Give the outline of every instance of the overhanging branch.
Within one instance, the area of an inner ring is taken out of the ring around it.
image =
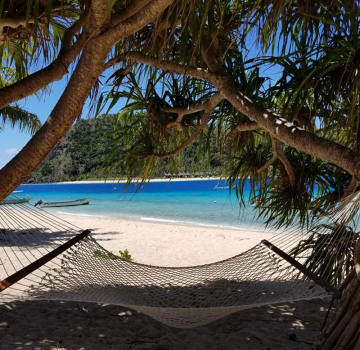
[[[213,109],[215,107],[211,107],[215,104],[214,103],[218,104],[220,101],[220,94],[218,93],[213,96],[206,102],[201,104],[192,105],[186,108],[176,107],[166,107],[162,108],[163,112],[178,114],[178,117],[173,121],[167,124],[167,129],[168,129],[174,126],[180,127],[181,125],[182,120],[185,115],[193,114],[202,111],[209,109]]]
[[[90,6],[87,6],[84,11],[80,16],[78,20],[73,23],[70,27],[65,30],[62,40],[60,54],[59,52],[59,56],[67,52],[71,49],[72,42],[74,37],[78,34],[83,26],[84,26],[88,19],[90,11]]]
[[[360,155],[348,148],[337,143],[320,137],[296,126],[272,111],[260,107],[239,91],[236,87],[233,79],[226,71],[218,59],[219,56],[211,45],[211,39],[207,43],[205,40],[202,49],[202,55],[210,70],[209,78],[215,74],[218,79],[209,79],[218,91],[240,112],[253,120],[264,130],[281,142],[305,153],[327,160],[340,167],[359,178],[360,178]]]
[[[278,157],[275,152],[274,152],[273,156],[261,167],[257,170],[258,175],[259,174],[263,172],[275,162],[278,158]]]
[[[72,62],[76,59],[86,43],[86,39],[85,32],[79,36],[77,41],[73,44],[69,50],[65,50],[48,66],[22,79],[15,83],[0,89],[0,108],[5,107],[12,103],[32,95],[53,82],[63,79],[61,78],[68,73],[68,68]]]
[[[122,39],[131,35],[145,26],[153,20],[165,10],[175,0],[152,0],[135,13],[130,17],[124,20],[118,24],[105,31],[101,36],[103,42],[112,47],[113,46]]]
[[[253,131],[259,129],[259,127],[256,122],[253,122],[252,121],[245,123],[236,125],[234,129],[229,132],[228,137],[229,139],[233,139],[239,132],[248,131]]]
[[[221,94],[217,93],[208,101],[206,103],[202,104],[204,113],[203,113],[200,124],[198,126],[191,136],[180,145],[173,150],[169,152],[161,154],[157,153],[148,156],[153,156],[156,158],[163,158],[170,157],[175,155],[194,142],[201,133],[205,128],[208,122],[210,117],[213,110],[220,102],[224,98],[222,98]],[[198,106],[194,106],[195,111]]]
[[[125,57],[139,63],[145,64],[159,69],[181,75],[185,75],[211,82],[215,81],[220,77],[216,74],[214,74],[204,69],[186,66],[168,61],[164,61],[157,58],[145,55],[139,52],[130,52],[125,54]]]
[[[117,36],[116,38],[99,36],[92,38],[87,41],[77,66],[65,90],[48,119],[39,131],[28,143],[4,168],[0,170],[0,182],[7,185],[0,186],[0,199],[4,198],[12,192],[45,158],[70,128],[74,121],[79,115],[85,102],[94,84],[103,70],[103,66],[114,42],[134,33],[151,21],[165,9],[171,1],[152,0],[152,4],[156,6],[147,13],[142,13],[142,18],[138,21],[130,21],[126,23],[124,32],[120,32],[123,36]],[[104,18],[107,12],[95,14],[97,18]],[[99,20],[95,23],[101,27],[105,21]],[[106,11],[107,9],[100,3],[99,9]],[[93,26],[92,33],[96,33],[99,29]],[[2,103],[6,100],[0,93],[0,100]],[[119,31],[115,31],[114,35],[118,35]],[[34,80],[37,85],[39,81]],[[78,40],[73,47],[80,41]],[[9,95],[10,99],[14,96]],[[46,80],[47,76],[42,78]],[[5,102],[6,105],[11,102]]]
[[[349,185],[344,192],[342,199],[347,197],[353,193],[354,193],[357,187],[359,181],[357,177],[355,176],[353,176]]]
[[[272,137],[272,142],[274,149],[274,155],[276,155],[282,163],[284,166],[287,173],[288,174],[291,185],[293,188],[295,185],[295,180],[296,180],[294,171],[293,170],[292,166],[290,163],[281,147],[280,142]]]
[[[111,18],[110,25],[112,27],[117,25],[134,15],[150,2],[152,0],[132,0],[126,7],[125,9]]]

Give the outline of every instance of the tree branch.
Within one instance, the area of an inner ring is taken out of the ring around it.
[[[32,138],[22,150],[0,171],[0,182],[5,185],[0,186],[0,198],[3,199],[22,183],[27,176],[41,163],[70,128],[74,121],[80,114],[86,99],[99,76],[103,71],[103,67],[106,59],[112,47],[113,37],[110,41],[105,39],[102,34],[87,41],[79,61],[67,86],[48,119],[39,131]],[[166,8],[171,1],[154,0],[151,2],[157,6],[147,13],[142,13],[143,17],[140,21],[129,22],[125,25],[125,29],[122,33],[123,37],[117,37],[119,40],[140,30],[145,24],[150,22]],[[102,26],[106,12],[97,12],[96,16],[102,20],[96,21],[97,25]],[[100,2],[98,7],[93,8],[101,11],[105,11],[108,9]],[[91,33],[95,33],[100,29],[93,27]]]
[[[45,18],[45,14],[43,11],[38,17],[36,21],[34,17],[27,18],[26,16],[19,16],[11,17],[5,16],[1,17],[0,22],[0,44],[5,42],[4,31],[5,27],[13,28],[15,29],[21,26],[25,28],[29,24],[33,24],[37,22],[39,24],[48,24],[48,18],[46,17],[46,21],[43,21],[44,16]],[[75,8],[72,6],[62,6],[59,8],[55,8],[51,9],[50,17],[57,17],[58,15],[57,11],[61,10],[62,12],[67,8]]]
[[[280,160],[283,164],[289,177],[290,182],[292,187],[296,186],[295,185],[295,181],[296,179],[295,174],[291,165],[284,152],[281,147],[280,142],[272,137],[271,136],[273,146],[274,148],[274,155],[276,155]]]
[[[132,0],[123,11],[122,11],[118,14],[116,14],[112,17],[110,22],[110,26],[113,27],[119,24],[134,15],[139,11],[145,6],[148,5],[151,0]]]
[[[207,70],[191,67],[187,67],[174,63],[147,56],[137,52],[127,53],[126,57],[130,58],[139,63],[141,63],[180,75],[185,75],[211,82],[216,88],[237,110],[255,121],[258,125],[259,129],[263,129],[280,141],[292,147],[314,156],[327,160],[340,167],[352,174],[356,174],[360,179],[360,157],[358,154],[346,147],[329,140],[324,139],[300,128],[287,121],[272,111],[267,109],[262,108],[253,103],[250,99],[238,91],[231,77],[225,74],[223,70],[219,71]]]
[[[216,88],[238,111],[252,119],[258,124],[258,128],[265,130],[271,135],[280,141],[290,146],[306,153],[329,161],[337,165],[352,174],[360,178],[360,157],[358,154],[346,147],[329,140],[324,139],[300,128],[289,122],[270,110],[262,108],[254,103],[247,97],[238,91],[231,77],[226,72],[222,65],[217,59],[218,56],[209,45],[204,44],[202,51],[203,57],[211,71],[198,68],[188,67],[168,61],[164,61],[157,58],[147,56],[139,52],[132,52],[125,55],[137,62],[151,66],[180,75],[185,75],[211,82]]]
[[[251,131],[259,129],[259,127],[256,122],[251,121],[246,123],[236,125],[234,129],[229,132],[228,137],[229,139],[233,139],[239,132],[247,131]]]
[[[189,67],[179,64],[167,61],[164,61],[157,58],[145,55],[139,52],[130,52],[125,54],[125,57],[134,61],[166,71],[181,75],[185,75],[211,82],[216,81],[219,77],[219,76],[201,68]]]
[[[111,0],[92,0],[91,3],[91,10],[89,14],[89,20],[90,26],[86,30],[90,33],[90,37],[94,37],[101,33],[102,30],[104,26],[108,21],[109,17],[107,16],[108,10],[110,6]]]
[[[73,23],[70,27],[65,30],[59,55],[50,65],[26,77],[15,83],[0,89],[0,109],[14,102],[32,95],[51,83],[62,79],[62,77],[68,73],[68,68],[82,50],[87,40],[87,36],[84,32],[78,37],[76,42],[71,46],[74,35],[80,32],[89,15],[90,7],[84,10],[84,12],[77,21]]]
[[[86,43],[89,39],[88,32],[83,32],[78,39],[68,51],[64,50],[61,55],[48,66],[37,72],[19,81],[0,90],[0,109],[14,102],[27,97],[40,90],[51,83],[55,81],[61,80],[64,75],[68,73],[68,67],[74,61],[81,51]],[[103,39],[106,46],[110,47],[123,38],[128,36],[139,30],[152,20],[168,6],[174,0],[153,0],[150,4],[120,25],[105,32]],[[65,38],[65,46],[67,45],[75,28],[70,27],[68,33]],[[98,0],[100,5],[107,8],[107,0],[104,2]],[[100,17],[97,21],[100,26],[103,22],[104,18]],[[92,35],[94,35],[95,25],[91,24]],[[97,2],[92,2],[91,9],[97,6]],[[95,11],[99,17],[100,11]]]
[[[84,11],[80,16],[78,20],[73,23],[70,27],[66,29],[63,36],[61,45],[61,49],[59,55],[60,56],[70,50],[74,36],[78,34],[88,19],[90,11],[90,6],[87,6]]]
[[[273,156],[261,167],[257,170],[258,175],[259,174],[263,172],[275,162],[278,158],[277,154],[274,152]]]
[[[212,105],[214,100],[219,101],[216,103],[220,102],[219,98],[220,94],[218,93],[217,93],[208,100],[207,102],[200,104],[193,105],[186,108],[178,107],[163,107],[162,110],[167,113],[171,113],[178,114],[178,115],[177,119],[167,124],[168,129],[174,126],[180,126],[183,118],[185,114],[186,115],[193,114],[207,109]]]
[[[144,27],[162,13],[174,0],[153,0],[139,10],[130,17],[116,25],[112,27],[106,31],[101,35],[103,41],[107,42],[108,46],[112,46],[124,38],[130,35]],[[134,27],[139,28],[134,32]]]
[[[342,199],[347,197],[353,193],[354,193],[357,187],[358,183],[358,178],[355,176],[353,176],[349,185],[344,192],[343,196],[340,198]]]
[[[125,55],[120,55],[115,57],[114,57],[108,60],[103,66],[103,71],[104,71],[118,63],[125,61]]]
[[[173,150],[169,152],[162,154],[156,153],[148,156],[153,156],[157,158],[162,158],[169,157],[175,155],[188,146],[194,142],[204,129],[206,126],[213,110],[222,99],[222,95],[218,93],[212,96],[210,100],[203,104],[202,104],[204,112],[199,125],[192,135],[180,145]],[[195,110],[197,106],[194,106],[194,110]]]
[[[269,134],[285,144],[309,154],[331,162],[342,168],[350,173],[360,178],[360,156],[350,149],[332,141],[325,139],[298,127],[284,119],[272,111],[258,106],[242,93],[238,91],[234,83],[233,79],[218,60],[218,56],[209,42],[204,41],[202,52],[203,57],[211,72],[207,77],[213,77],[214,73],[218,79],[209,79],[218,91],[240,112],[253,120],[258,124],[260,128],[268,132]]]
[[[191,114],[206,110],[213,102],[211,101],[218,100],[220,95],[221,94],[217,93],[214,95],[206,102],[205,103],[192,105],[186,108],[178,107],[164,107],[161,109],[165,112],[170,113],[174,113],[178,114],[185,115]]]
[[[64,52],[48,66],[22,79],[15,83],[0,89],[0,109],[12,103],[27,97],[42,89],[51,83],[62,79],[62,77],[68,73],[68,67],[77,57],[85,45],[87,39],[84,32],[78,38],[78,39],[70,49]]]

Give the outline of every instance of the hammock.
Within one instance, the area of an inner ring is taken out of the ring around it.
[[[125,306],[146,314],[161,322],[174,327],[187,328],[203,325],[235,312],[253,307],[271,304],[325,297],[337,293],[337,289],[321,279],[316,274],[306,269],[302,264],[306,256],[297,256],[296,260],[288,255],[291,249],[311,234],[310,230],[291,228],[274,236],[270,242],[261,242],[251,249],[229,259],[206,265],[178,268],[151,266],[118,258],[100,246],[88,231],[83,231],[45,211],[26,204],[0,205],[0,300],[19,299],[44,300],[64,300],[103,303]],[[345,222],[351,221],[354,225],[356,220],[351,220],[358,209],[360,194],[358,193],[339,205],[340,210],[331,212],[331,217],[317,217],[311,227],[318,227],[318,233],[325,235],[329,233],[323,223]],[[321,254],[328,254],[324,249]]]

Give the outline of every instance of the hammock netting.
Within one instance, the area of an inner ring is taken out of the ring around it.
[[[118,258],[98,244],[92,236],[88,235],[54,258],[0,293],[0,300],[28,299],[33,300],[62,300],[104,303],[124,306],[142,312],[167,325],[184,328],[203,325],[235,312],[257,306],[324,297],[330,295],[321,287],[315,283],[288,262],[261,243],[249,250],[226,260],[206,265],[186,267],[161,267],[142,264]],[[0,205],[0,281],[30,265],[78,235],[82,230],[45,211],[26,204]],[[317,227],[317,234],[322,235],[330,234],[329,227],[336,222],[343,221],[357,229],[357,220],[352,219],[357,211],[360,194],[356,193],[340,204],[327,216],[316,218],[311,227]],[[292,227],[273,236],[271,242],[287,254],[301,241],[312,235],[312,230]],[[301,263],[306,260],[305,256],[296,256],[296,260]],[[324,249],[319,254],[328,254],[328,250]]]

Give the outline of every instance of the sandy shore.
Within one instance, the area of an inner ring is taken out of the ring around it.
[[[116,179],[110,179],[106,180],[104,179],[102,180],[89,180],[71,181],[67,181],[61,182],[51,183],[51,185],[56,184],[92,184],[90,183],[98,184],[111,183],[115,184],[120,183],[126,183],[127,181],[123,179],[118,180]],[[171,182],[178,181],[195,181],[214,180],[218,180],[221,178],[217,177],[194,177],[192,178],[156,178],[149,180],[152,182],[166,182],[173,181]],[[134,179],[133,181],[134,183],[138,180]],[[142,179],[138,179],[139,182]],[[27,185],[29,184],[25,184],[23,185]]]
[[[313,341],[320,330],[326,313],[327,301],[313,300],[256,308],[239,312],[223,319],[202,327],[184,330],[168,327],[142,314],[117,306],[72,302],[8,301],[0,305],[0,349],[66,349],[70,350],[123,349],[254,349],[261,350],[310,349]],[[188,266],[209,263],[225,259],[240,253],[252,247],[262,239],[271,239],[271,233],[248,232],[237,230],[221,230],[217,228],[182,226],[139,221],[114,220],[110,219],[62,215],[64,219],[84,229],[91,229],[98,242],[109,250],[114,251],[128,249],[134,260],[141,263],[165,266]]]
[[[247,250],[253,247],[263,239],[270,239],[273,235],[269,233],[253,232],[238,230],[229,230],[199,226],[186,226],[140,221],[121,220],[80,216],[57,215],[65,220],[83,229],[90,229],[94,237],[102,246],[111,251],[116,252],[120,250],[128,249],[134,260],[140,263],[163,266],[190,266],[210,263],[229,258]]]

